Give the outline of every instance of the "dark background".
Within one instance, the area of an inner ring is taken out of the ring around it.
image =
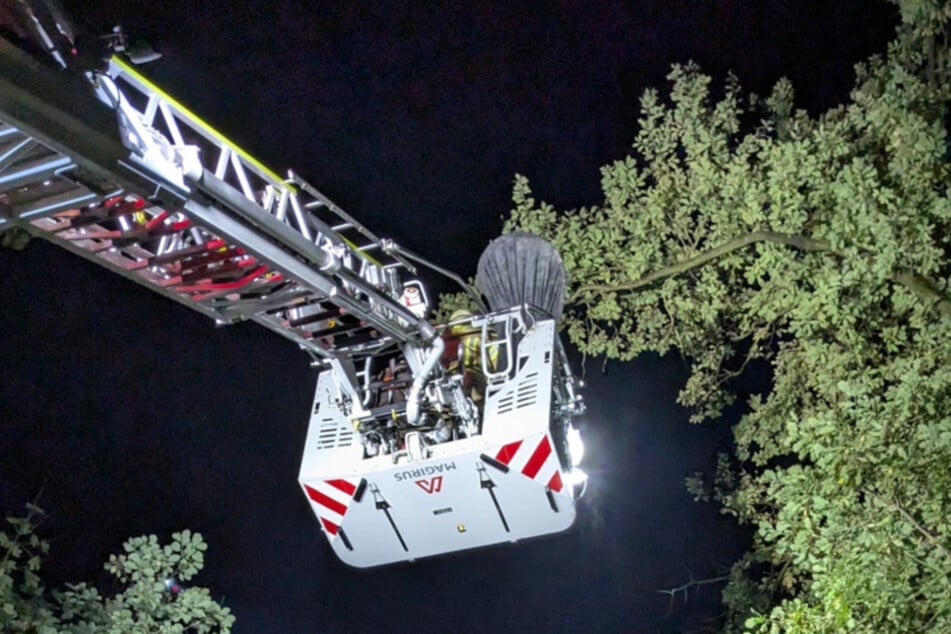
[[[234,610],[238,632],[461,631],[684,631],[708,624],[718,616],[719,585],[707,585],[674,604],[656,590],[723,573],[748,544],[748,535],[711,506],[693,503],[682,485],[686,474],[713,469],[717,451],[730,451],[729,420],[692,427],[674,399],[687,374],[680,357],[644,358],[627,365],[587,361],[586,468],[592,479],[574,528],[559,536],[371,571],[352,570],[335,559],[295,482],[315,376],[296,346],[251,324],[216,329],[207,319],[44,243],[34,242],[22,253],[0,251],[0,511],[10,515],[42,491],[40,503],[51,515],[41,531],[54,541],[47,565],[50,580],[107,580],[100,565],[129,536],[192,528],[210,543],[206,568],[197,581]],[[530,176],[537,196],[564,208],[600,202],[598,167],[625,154],[635,132],[639,95],[648,86],[663,88],[670,63],[696,60],[721,83],[732,69],[746,89],[765,94],[781,75],[793,79],[799,104],[814,113],[846,100],[855,62],[884,49],[896,23],[895,8],[883,2],[741,2],[709,0],[572,3],[342,3],[328,8],[301,2],[87,3],[65,2],[86,41],[118,23],[165,53],[142,72],[279,173],[290,166],[375,231],[468,277],[484,245],[499,232],[516,171]],[[764,378],[752,375],[745,387],[763,388]]]

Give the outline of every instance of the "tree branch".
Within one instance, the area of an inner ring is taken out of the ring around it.
[[[590,284],[581,286],[573,292],[570,301],[574,301],[581,295],[588,292],[599,293],[633,291],[643,288],[660,281],[706,265],[725,255],[759,242],[767,242],[793,247],[802,251],[813,252],[831,252],[831,246],[828,241],[799,235],[792,235],[769,231],[754,231],[733,239],[682,262],[663,267],[637,280],[618,284]],[[933,282],[911,271],[906,271],[892,276],[892,280],[906,287],[921,300],[930,306],[936,308],[944,317],[951,317],[951,301],[941,294]]]
[[[666,589],[660,589],[656,590],[657,593],[668,594],[670,598],[669,612],[673,610],[675,600],[678,593],[682,593],[685,605],[688,601],[688,591],[692,588],[705,585],[723,582],[730,578],[727,574],[722,576],[698,580],[691,580],[677,587]]]
[[[946,557],[951,560],[951,552],[941,543],[937,537],[918,522],[915,518],[896,501],[889,501],[867,489],[863,489],[863,492],[883,505],[890,510],[896,511],[908,522],[924,537],[926,541],[934,547]]]
[[[930,280],[912,272],[908,271],[893,275],[892,279],[907,288],[925,303],[934,307],[943,315],[947,317],[951,317],[951,302],[942,295]]]
[[[614,285],[602,285],[594,284],[581,286],[573,294],[572,299],[585,292],[601,293],[637,290],[661,280],[701,267],[727,254],[758,242],[769,242],[790,246],[805,251],[822,252],[831,251],[831,246],[827,241],[798,235],[792,235],[769,231],[755,231],[735,238],[685,261],[661,268],[635,281]]]

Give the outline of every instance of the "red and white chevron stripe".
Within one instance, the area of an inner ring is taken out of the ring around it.
[[[354,478],[320,481],[303,485],[307,495],[312,502],[315,512],[329,536],[336,536],[355,493],[360,479]]]
[[[554,492],[560,492],[563,487],[557,455],[553,450],[549,437],[545,434],[541,436],[534,436],[502,446],[495,455],[495,459],[507,466],[512,470],[520,472],[524,475],[545,485]]]

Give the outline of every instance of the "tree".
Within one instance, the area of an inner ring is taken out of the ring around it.
[[[35,533],[45,514],[40,508],[30,503],[25,516],[6,518],[11,529],[0,532],[0,631],[51,634],[66,632],[78,634],[124,634],[130,632],[178,633],[185,632],[227,634],[235,621],[229,610],[214,601],[207,589],[180,585],[195,576],[203,566],[206,545],[201,536],[186,530],[173,534],[170,542],[162,546],[155,535],[132,538],[124,543],[122,553],[110,557],[104,568],[122,584],[123,590],[108,598],[86,583],[68,584],[65,591],[48,591],[39,576],[50,544]]]
[[[527,179],[516,177],[513,211],[505,230],[526,230],[552,240],[562,254],[569,272],[568,307],[563,324],[571,341],[585,354],[630,361],[645,352],[678,352],[690,361],[691,374],[678,398],[693,410],[693,422],[716,417],[731,400],[730,382],[753,362],[770,366],[773,387],[749,399],[747,411],[735,428],[736,456],[723,458],[714,484],[689,483],[698,497],[715,497],[725,512],[756,528],[752,550],[734,565],[724,593],[727,632],[951,632],[951,261],[951,171],[947,130],[951,61],[947,46],[950,6],[939,0],[901,0],[902,24],[887,53],[856,66],[857,79],[848,103],[815,117],[795,108],[792,85],[781,79],[767,98],[745,97],[733,77],[715,96],[710,78],[692,64],[672,67],[669,93],[645,92],[631,155],[602,168],[603,203],[562,212],[533,198]]]

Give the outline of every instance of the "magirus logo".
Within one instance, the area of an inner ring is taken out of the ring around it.
[[[454,462],[448,462],[432,465],[428,465],[413,469],[406,470],[394,473],[394,477],[397,482],[422,478],[439,474],[457,469]]]

